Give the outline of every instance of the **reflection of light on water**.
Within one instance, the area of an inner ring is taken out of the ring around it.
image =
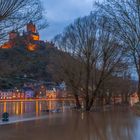
[[[15,101],[13,104],[13,113],[15,113]]]
[[[28,102],[24,101],[10,101],[12,102],[8,101],[8,102],[6,101],[1,103],[0,110],[1,115],[4,112],[8,112],[10,114],[10,118],[12,116],[22,116],[27,114],[34,113],[36,117],[37,116],[38,116],[44,113],[41,113],[42,110],[50,109],[48,110],[60,109],[64,112],[68,106],[72,105],[73,103],[74,102],[64,101],[52,101],[54,100],[40,101],[36,100],[35,102],[33,101],[34,102],[26,101]]]
[[[52,100],[48,101],[48,105],[47,103],[48,106],[49,111],[50,110],[57,109],[57,102],[51,101]]]
[[[62,110],[64,113],[65,107],[64,109],[65,103],[63,100],[62,105]]]
[[[39,104],[37,100],[36,102],[36,116],[40,115],[39,114]]]
[[[82,100],[81,106],[83,110],[84,108],[84,102]]]
[[[27,103],[26,102],[24,107],[25,109],[25,113],[27,109]]]
[[[4,102],[4,107],[3,111],[6,112],[7,110],[6,104],[8,103]]]
[[[17,101],[16,106],[16,115],[19,115],[19,103]]]
[[[48,107],[50,111],[52,108],[52,103],[53,102],[49,101],[49,106]]]
[[[22,101],[20,105],[21,105],[20,111],[21,109],[21,116],[23,113],[23,102]]]
[[[41,112],[42,108],[42,105],[40,101],[39,105],[39,109]]]
[[[82,111],[81,115],[81,119],[84,120],[84,113]]]

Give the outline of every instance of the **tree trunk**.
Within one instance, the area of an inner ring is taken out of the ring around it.
[[[129,104],[128,97],[128,93],[126,93],[125,96],[125,103],[128,104]]]
[[[125,102],[124,97],[124,93],[121,93],[121,103],[123,104]]]
[[[86,111],[90,111],[91,108],[93,104],[94,99],[92,98],[89,103],[87,107],[86,105]]]
[[[140,102],[140,75],[139,75],[138,88],[137,92],[139,100]]]
[[[90,57],[88,54],[86,62],[86,77],[85,90],[86,95],[85,99],[86,103],[86,110],[89,111],[89,91],[90,77],[91,72],[90,67]],[[87,53],[89,53],[88,51]]]
[[[89,96],[87,94],[85,99],[86,105],[85,109],[86,107],[86,111],[89,111]]]
[[[140,102],[140,69],[137,68],[138,78],[138,87],[137,92],[139,100]],[[140,57],[139,59],[139,63],[137,67],[140,67]]]
[[[81,109],[81,105],[77,94],[74,95],[76,102],[76,107],[77,109]]]
[[[115,101],[115,94],[113,97],[114,104],[114,106],[116,102]]]
[[[102,93],[101,98],[101,106],[105,105],[104,104],[104,99],[106,103],[106,98]]]
[[[94,102],[96,98],[96,96],[92,97],[88,104],[87,109],[86,107],[86,111],[90,111],[91,107],[92,107]]]
[[[99,93],[99,89],[102,82],[101,78],[95,90],[92,94],[91,100],[89,102],[87,110],[88,112],[90,110],[96,98],[98,93]]]
[[[110,94],[109,93],[108,99],[108,103],[110,106],[111,102],[111,99],[112,95]]]

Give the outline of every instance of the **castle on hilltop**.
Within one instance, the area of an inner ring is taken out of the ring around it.
[[[46,47],[47,46],[53,46],[53,44],[48,42],[43,42],[45,41],[40,40],[40,36],[38,32],[35,24],[31,21],[26,25],[26,31],[22,31],[24,32],[21,34],[17,31],[13,30],[9,33],[9,40],[2,45],[1,44],[0,48],[4,49],[8,49],[18,46],[24,46],[28,49],[26,50],[33,51],[34,51],[38,49],[42,49]]]

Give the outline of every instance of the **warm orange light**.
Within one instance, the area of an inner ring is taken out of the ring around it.
[[[0,47],[3,49],[7,49],[12,48],[12,45],[8,42],[6,43],[5,43]]]
[[[22,101],[20,106],[21,108],[20,107],[21,112],[21,116],[23,113],[23,103]]]
[[[50,111],[52,108],[52,103],[53,102],[49,101],[49,106],[48,107]]]
[[[4,107],[3,111],[6,112],[7,110],[7,106],[5,101],[4,103]]]
[[[39,41],[40,39],[41,38],[37,35],[32,35],[32,39],[36,41]]]
[[[40,101],[39,104],[39,110],[42,110],[42,105]]]
[[[17,101],[16,106],[16,115],[20,114],[19,113],[19,103]]]
[[[39,104],[37,100],[36,102],[36,116],[40,115],[39,114]]]
[[[30,43],[27,47],[28,50],[31,51],[35,51],[36,50],[36,46],[37,45],[33,44]]]

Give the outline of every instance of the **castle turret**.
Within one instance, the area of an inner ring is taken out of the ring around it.
[[[13,32],[12,30],[9,34],[9,40],[12,40],[17,38],[18,36],[18,32],[17,32],[13,30]]]
[[[34,25],[32,21],[30,21],[27,25],[27,35],[28,33],[27,37],[29,41],[39,41],[40,39],[40,37],[37,31],[35,23]]]
[[[36,32],[36,28],[35,23],[34,25],[32,21],[30,21],[27,25],[27,32],[37,33]]]

